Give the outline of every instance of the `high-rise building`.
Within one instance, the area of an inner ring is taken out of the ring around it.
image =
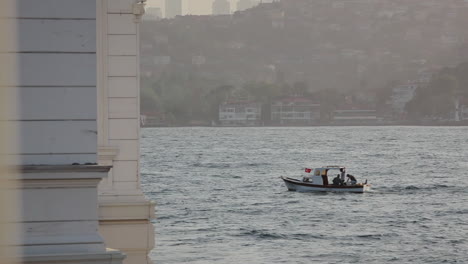
[[[239,0],[237,3],[237,9],[235,10],[240,11],[245,10],[253,7],[254,6],[254,2],[251,0]]]
[[[217,15],[230,14],[230,2],[227,0],[215,0],[212,5],[212,13],[213,15]]]
[[[182,0],[166,0],[165,5],[165,17],[168,18],[173,18],[179,15],[182,15]]]

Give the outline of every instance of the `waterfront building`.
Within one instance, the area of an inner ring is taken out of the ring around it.
[[[461,108],[461,120],[468,120],[468,102],[465,103],[467,104],[462,105]]]
[[[221,125],[226,126],[236,126],[234,125],[248,126],[261,125],[261,104],[256,102],[248,101],[228,101],[230,102],[225,102],[219,106],[219,121]]]
[[[320,120],[320,104],[316,103],[309,99],[300,97],[292,97],[288,98],[285,98],[272,102],[271,107],[271,119],[273,124],[280,125],[308,125],[317,124]]]
[[[376,124],[379,119],[378,119],[377,115],[377,111],[373,109],[362,109],[352,108],[350,109],[341,109],[333,111],[332,124],[341,125],[369,125]]]
[[[455,121],[467,121],[468,119],[468,97],[466,96],[458,96],[460,97],[456,98],[455,105]]]
[[[144,198],[139,185],[139,22],[144,11],[143,4],[130,0],[113,1],[109,0],[15,0],[16,12],[2,13],[4,20],[16,24],[16,38],[13,33],[8,37],[19,42],[1,52],[2,62],[18,60],[18,66],[10,68],[17,70],[7,76],[19,76],[8,81],[2,79],[1,87],[12,87],[13,92],[8,99],[19,110],[6,117],[8,126],[17,130],[19,148],[10,153],[9,165],[16,165],[20,199],[21,217],[8,219],[12,229],[20,229],[20,239],[8,241],[10,245],[17,248],[23,263],[68,263],[72,264],[151,263],[147,256],[153,245],[153,228],[150,222],[153,216],[154,205]]]
[[[142,113],[141,116],[141,121],[140,123],[141,127],[158,127],[167,126],[169,125],[165,114],[160,112],[152,112],[150,113]]]
[[[231,10],[230,9],[230,2],[227,0],[215,0],[212,5],[212,14],[215,15],[221,15],[230,14]]]
[[[166,0],[165,5],[165,17],[168,18],[174,18],[174,17],[182,15],[182,0]]]

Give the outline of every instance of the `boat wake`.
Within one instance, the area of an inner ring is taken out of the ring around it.
[[[441,184],[439,185],[417,186],[413,185],[403,186],[388,186],[378,187],[374,186],[373,191],[372,189],[371,193],[410,193],[431,192],[438,191],[443,189],[449,191],[456,193],[457,192],[466,192],[466,189],[459,186],[452,186]]]

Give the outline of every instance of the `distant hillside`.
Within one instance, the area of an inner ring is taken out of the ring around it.
[[[467,55],[468,25],[467,4],[461,0],[303,0],[288,0],[282,2],[263,4],[251,9],[228,16],[186,16],[168,20],[154,21],[144,21],[142,27],[142,70],[148,75],[158,76],[179,69],[196,72],[204,76],[225,80],[229,84],[240,85],[244,82],[253,80],[272,81],[282,77],[292,82],[307,81],[313,90],[332,89],[370,88],[383,85],[392,80],[409,78],[420,68],[436,65],[454,65],[466,59]]]

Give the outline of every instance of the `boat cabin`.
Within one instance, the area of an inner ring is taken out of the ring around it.
[[[328,180],[328,173],[330,170],[335,171],[338,173],[340,172],[340,169],[345,169],[345,167],[341,166],[326,166],[319,168],[315,168],[313,171],[312,179],[312,183],[318,185],[328,185],[330,184]]]

